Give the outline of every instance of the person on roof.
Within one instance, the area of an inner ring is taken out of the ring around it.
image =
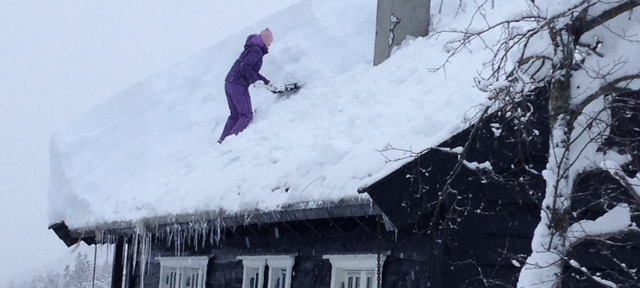
[[[222,133],[218,142],[221,143],[228,136],[232,134],[236,135],[245,129],[253,118],[253,114],[250,94],[248,89],[251,84],[270,86],[270,81],[259,73],[263,62],[263,56],[268,53],[268,49],[273,40],[273,35],[268,28],[259,33],[248,36],[244,46],[244,50],[235,62],[225,78],[225,93],[229,107],[230,113]]]

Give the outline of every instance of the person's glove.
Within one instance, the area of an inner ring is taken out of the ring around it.
[[[263,88],[268,90],[272,92],[280,91],[282,89],[270,83],[266,84],[261,80],[259,80],[254,83],[254,87],[258,89]]]
[[[263,88],[268,89],[268,85],[270,84],[264,84],[266,83],[261,80],[256,81],[253,85],[255,88],[259,89]]]

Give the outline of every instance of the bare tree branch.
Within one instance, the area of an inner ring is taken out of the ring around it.
[[[581,26],[581,34],[585,33],[593,29],[602,25],[608,21],[626,12],[630,11],[636,7],[640,5],[640,1],[636,0],[629,0],[631,1],[626,1],[621,4],[603,12],[600,14],[583,23]]]

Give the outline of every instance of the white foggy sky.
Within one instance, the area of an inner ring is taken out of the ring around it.
[[[70,251],[47,227],[48,151],[50,137],[57,129],[110,96],[142,79],[210,46],[229,35],[266,16],[300,0],[197,0],[189,1],[147,0],[127,1],[123,0],[103,1],[65,0],[57,1],[35,0],[0,0],[0,286],[11,276],[44,264]]]

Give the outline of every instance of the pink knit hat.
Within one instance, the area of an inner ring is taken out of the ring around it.
[[[269,46],[273,41],[273,37],[272,32],[268,29],[270,28],[267,28],[260,32],[260,35],[262,39],[266,46]]]

